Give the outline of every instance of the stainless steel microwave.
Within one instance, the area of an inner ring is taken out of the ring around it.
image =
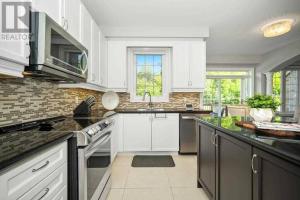
[[[79,42],[74,38],[52,19],[44,13],[40,12],[32,12],[30,18],[30,31],[31,35],[30,44],[31,52],[29,60],[29,66],[26,66],[24,74],[36,77],[41,77],[44,79],[69,82],[85,82],[87,78],[88,62],[88,50]]]

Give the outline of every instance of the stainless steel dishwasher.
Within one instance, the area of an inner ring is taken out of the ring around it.
[[[188,114],[180,114],[180,135],[179,133],[180,140],[180,144],[179,153],[182,154],[196,154],[196,121],[194,120],[195,114],[190,113]]]

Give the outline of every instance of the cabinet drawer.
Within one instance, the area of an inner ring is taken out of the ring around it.
[[[68,194],[67,190],[67,186],[66,186],[60,191],[59,192],[53,199],[54,200],[67,200],[68,196],[67,194]]]
[[[0,177],[0,189],[1,187],[0,199],[15,199],[19,197],[35,186],[38,183],[44,179],[61,165],[67,162],[67,142],[63,143],[55,146],[44,151],[37,155],[30,158],[23,162],[18,164],[10,169],[2,173]]]
[[[66,188],[67,186],[67,164],[64,164],[48,176],[37,185],[19,198],[18,197],[14,197],[13,199],[24,200],[29,200],[27,199],[36,200],[50,200],[57,199],[58,193],[63,189],[61,188]],[[57,197],[57,198],[53,198],[56,197]]]

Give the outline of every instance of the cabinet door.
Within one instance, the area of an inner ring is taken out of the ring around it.
[[[53,0],[49,1],[41,0],[33,0],[32,3],[32,7],[36,10],[40,12],[44,12],[60,25],[65,27],[65,10],[65,0]]]
[[[284,200],[282,199],[290,200],[300,200],[300,192],[299,188],[300,182],[300,166],[298,166],[283,160],[261,150],[254,148],[253,155],[254,172],[253,175],[253,200]]]
[[[99,32],[100,30],[97,24],[93,21],[92,22],[92,49],[90,53],[91,56],[92,54],[92,65],[89,66],[90,74],[91,74],[91,78],[89,78],[89,82],[90,80],[92,84],[100,85],[100,37]]]
[[[115,115],[111,118],[114,120],[114,123],[111,129],[112,133],[111,140],[111,162],[113,162],[119,150],[119,115]]]
[[[67,31],[75,38],[78,40],[80,40],[80,15],[77,13],[80,13],[80,0],[65,0],[65,9],[66,27]]]
[[[148,114],[124,114],[123,117],[123,121],[124,147],[124,151],[151,151],[151,122],[150,115]]]
[[[216,175],[217,179],[216,190],[217,198],[215,199],[222,200],[252,200],[252,180],[251,163],[251,159],[252,153],[251,146],[245,143],[235,139],[221,132],[217,131],[217,154]]]
[[[88,77],[87,81],[89,82],[93,82],[93,78],[92,65],[93,65],[92,61],[93,57],[92,48],[92,22],[93,24],[92,18],[90,14],[84,5],[81,2],[80,7],[80,40],[83,45],[88,49]]]
[[[105,37],[105,36],[101,30],[100,30],[99,34],[100,40],[100,86],[105,87],[107,87],[107,41]]]
[[[108,88],[115,89],[117,90],[120,89],[125,91],[127,87],[127,48],[125,42],[119,41],[108,41],[108,78],[109,76],[108,83]]]
[[[178,114],[177,114],[155,113],[157,114],[151,114],[153,115],[152,126],[152,151],[178,151],[179,149],[179,114]]]
[[[206,67],[206,45],[205,41],[191,41],[193,42],[189,42],[189,80],[189,88],[202,89],[204,89],[205,85]]]
[[[215,146],[213,142],[213,140],[215,136],[215,130],[211,128],[201,124],[200,126],[198,139],[199,139],[198,148],[199,146],[198,155],[198,168],[199,166],[198,173],[198,178],[200,182],[201,185],[206,193],[209,197],[209,199],[216,199],[215,194],[215,184],[216,180],[215,169],[215,164],[216,160],[215,155],[216,154],[215,150]]]
[[[0,63],[0,74],[4,74],[10,76],[22,77],[22,73],[24,69],[24,66],[28,66],[29,64],[29,59],[30,51],[29,40],[25,40],[11,41],[0,40],[0,60],[2,59],[6,61]],[[10,63],[13,62],[14,64]]]
[[[189,73],[188,54],[188,43],[186,42],[175,42],[172,51],[172,77],[172,87],[175,89],[184,89],[188,88],[189,77]]]
[[[6,33],[3,33],[3,36],[0,40],[0,59],[2,59],[6,61],[1,61],[0,64],[0,74],[2,74],[12,76],[22,77],[22,73],[24,69],[24,65],[28,65],[29,63],[30,45],[29,47],[28,33],[24,33],[27,38],[22,38],[18,40],[9,40],[10,36],[14,36],[16,34],[12,34],[8,33],[7,36],[8,39],[5,38]],[[11,18],[7,17],[7,24],[11,24],[14,25],[15,23],[15,19],[11,17]],[[4,21],[2,14],[0,16],[0,21],[2,22]],[[21,12],[21,9],[18,9],[18,12]],[[19,33],[22,35],[23,37],[23,33]]]

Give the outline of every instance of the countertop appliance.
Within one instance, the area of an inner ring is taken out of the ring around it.
[[[195,116],[195,114],[191,114],[193,113],[189,114],[180,114],[180,120],[179,143],[180,143],[179,152],[181,154],[195,154],[197,153],[196,144],[196,121],[194,120]]]
[[[30,18],[30,31],[31,37],[30,46],[31,52],[29,62],[29,66],[25,67],[24,75],[36,77],[41,77],[48,80],[70,82],[85,82],[87,77],[88,64],[88,52],[86,48],[74,38],[52,19],[44,13],[40,12],[32,12]]]
[[[111,187],[111,138],[112,132],[111,127],[114,122],[111,118],[106,118],[79,131],[76,131],[77,142],[78,148],[78,184],[79,200],[105,200],[108,194]],[[84,118],[74,118],[80,121],[84,120]]]

